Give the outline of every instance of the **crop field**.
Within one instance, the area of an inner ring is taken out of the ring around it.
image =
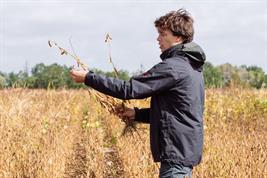
[[[117,117],[108,113],[94,98],[90,97],[87,90],[40,90],[18,89],[5,89],[0,91],[0,178],[24,177],[35,178],[41,177],[50,178],[78,177],[101,178],[157,178],[159,165],[153,162],[150,151],[149,140],[149,125],[139,123],[137,131],[121,136],[125,124]],[[206,89],[206,95],[204,125],[204,150],[202,163],[193,169],[193,177],[208,178],[267,178],[267,90],[235,89]],[[149,100],[133,100],[132,106],[149,107]]]

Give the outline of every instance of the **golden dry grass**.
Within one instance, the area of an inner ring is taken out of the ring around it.
[[[99,103],[89,96],[87,90],[41,90],[12,89],[8,90],[0,90],[0,177],[47,177],[51,178],[72,177],[138,177],[143,178],[158,177],[158,165],[152,162],[149,146],[149,133],[147,125],[139,125],[139,134],[120,136],[125,125],[116,117],[111,115],[101,108]],[[194,177],[205,177],[209,178],[222,177],[260,177],[267,177],[267,90],[257,90],[227,89],[229,90],[209,89],[206,93],[205,120],[205,143],[202,163],[193,170]],[[148,101],[133,101],[134,106],[148,106]]]

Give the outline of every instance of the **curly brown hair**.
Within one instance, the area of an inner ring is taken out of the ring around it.
[[[155,27],[165,30],[170,30],[174,36],[181,36],[183,40],[183,43],[188,43],[192,41],[193,39],[194,33],[193,22],[194,22],[192,17],[191,16],[187,11],[183,9],[180,9],[176,11],[171,11],[165,15],[160,17],[159,18],[155,20],[154,25],[155,23]]]

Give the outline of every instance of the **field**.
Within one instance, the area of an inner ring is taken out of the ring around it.
[[[121,137],[124,124],[115,116],[110,114],[101,108],[99,103],[89,96],[87,90],[42,90],[10,89],[0,91],[0,177],[6,178],[13,177],[30,177],[34,178],[41,177],[53,178],[74,177],[105,178],[109,177],[120,178],[156,178],[158,174],[158,164],[153,163],[149,146],[149,126],[142,124],[138,125],[138,131]],[[207,89],[206,93],[205,116],[205,138],[204,151],[202,163],[193,170],[193,177],[220,178],[228,177],[239,178],[262,178],[267,177],[267,90],[217,89]],[[149,101],[141,100],[135,100],[133,106],[145,107],[149,106]]]

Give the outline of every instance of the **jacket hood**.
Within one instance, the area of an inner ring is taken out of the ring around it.
[[[205,62],[206,58],[206,56],[202,48],[197,44],[193,42],[189,43],[181,44],[179,44],[171,47],[164,51],[160,56],[162,60],[166,60],[166,59],[178,56],[183,56],[187,58],[192,66],[195,70],[201,71],[203,70],[203,66]]]

